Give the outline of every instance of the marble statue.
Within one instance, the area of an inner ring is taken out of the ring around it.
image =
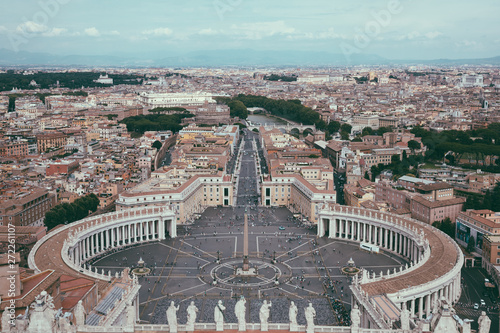
[[[81,326],[85,325],[85,318],[86,312],[83,305],[82,300],[79,300],[74,310],[74,315],[76,323],[77,326]]]
[[[171,303],[166,312],[167,318],[167,320],[169,327],[170,332],[177,332],[177,311],[179,310],[179,306],[176,307],[174,301],[171,301]]]
[[[186,326],[188,331],[194,331],[194,324],[196,320],[198,309],[195,305],[193,300],[187,308],[187,321]]]
[[[245,319],[246,311],[246,301],[245,299],[242,295],[240,299],[236,304],[234,310],[236,316],[238,320],[239,330],[240,331],[245,331],[246,329],[246,323]]]
[[[35,302],[30,305],[33,311],[30,315],[30,319],[27,331],[29,333],[48,332],[52,333],[55,325],[55,315],[56,311],[54,309],[53,299],[46,291],[42,291],[39,296],[35,297]]]
[[[402,305],[402,309],[400,315],[401,329],[404,330],[409,330],[410,328],[410,313],[408,309],[407,311],[406,303],[403,303]]]
[[[64,316],[59,318],[59,332],[62,333],[72,333],[76,332],[76,327],[70,323],[69,317],[64,317]]]
[[[316,315],[316,312],[312,305],[312,303],[309,303],[309,306],[304,310],[305,314],[306,322],[306,332],[309,333],[314,333],[314,328],[315,324],[314,323],[314,319]]]
[[[292,300],[289,309],[289,317],[290,325],[296,327],[297,325],[297,317],[298,311],[297,307],[293,301]]]
[[[361,319],[360,311],[358,306],[356,302],[354,306],[351,310],[351,315],[350,313],[351,319],[351,327],[354,328],[358,328],[360,327]]]
[[[481,315],[478,319],[478,327],[479,325],[478,333],[489,333],[491,324],[491,319],[487,316],[485,311],[482,311]]]
[[[272,306],[272,302],[267,303],[267,302],[268,301],[264,300],[259,312],[259,317],[261,324],[261,331],[268,331],[268,321],[270,314],[270,307]]]
[[[222,300],[219,300],[217,305],[215,306],[214,311],[214,319],[216,326],[216,331],[223,331],[224,316],[223,312],[226,308],[224,306],[222,302]]]
[[[10,332],[11,330],[11,319],[10,314],[8,310],[4,310],[2,314],[1,323],[2,328],[2,332]]]
[[[462,333],[471,333],[471,324],[472,320],[466,319],[464,319],[463,322],[462,329]]]

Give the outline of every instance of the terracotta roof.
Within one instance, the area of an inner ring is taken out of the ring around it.
[[[424,184],[420,185],[419,183],[418,188],[419,190],[430,191],[442,189],[448,189],[453,188],[453,186],[444,182],[435,182],[437,183],[428,184]]]
[[[361,286],[370,296],[396,293],[401,290],[421,285],[433,281],[437,277],[446,274],[456,263],[458,256],[457,249],[450,238],[429,225],[418,224],[411,220],[407,219],[408,227],[411,228],[416,227],[423,230],[425,237],[429,242],[431,250],[431,257],[421,267],[408,273],[392,278],[390,278],[380,281],[364,284]]]
[[[413,201],[415,201],[421,204],[426,207],[433,208],[443,207],[464,203],[467,199],[460,197],[444,200],[434,201],[430,201],[418,195],[413,197]]]

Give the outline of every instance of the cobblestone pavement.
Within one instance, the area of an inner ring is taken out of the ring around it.
[[[134,267],[141,257],[151,270],[151,275],[140,278],[140,317],[142,321],[152,323],[166,323],[166,310],[172,300],[181,307],[178,312],[179,323],[186,323],[186,308],[192,299],[199,308],[197,322],[213,322],[214,307],[219,299],[224,301],[226,322],[236,322],[234,306],[238,298],[243,295],[247,300],[247,322],[259,322],[258,313],[263,300],[272,302],[269,322],[288,323],[288,310],[292,299],[298,307],[298,324],[305,324],[304,309],[311,301],[317,312],[316,323],[320,325],[349,325],[351,294],[349,288],[349,278],[341,274],[340,268],[352,257],[356,265],[377,273],[407,264],[402,259],[385,253],[371,254],[361,251],[358,244],[316,237],[316,228],[302,225],[286,207],[269,208],[257,206],[258,200],[256,169],[256,152],[252,143],[253,138],[258,144],[258,135],[245,131],[243,151],[238,173],[238,189],[235,207],[208,207],[192,226],[178,226],[178,238],[141,245],[102,257],[95,261],[92,266],[115,272],[128,267]],[[250,263],[258,272],[257,276],[242,277],[235,274],[237,267],[242,265],[243,251],[243,230],[244,214],[248,214],[249,228],[249,251]],[[258,168],[266,168],[262,150],[257,143],[261,163]]]
[[[227,308],[225,312],[227,322],[235,322],[234,305],[238,297],[244,295],[247,300],[247,322],[258,322],[258,311],[264,299],[272,302],[270,322],[288,322],[288,310],[290,301],[294,301],[299,309],[298,322],[304,324],[304,309],[311,301],[317,312],[317,324],[326,325],[348,324],[351,298],[348,278],[340,273],[340,269],[351,257],[357,266],[378,272],[406,264],[401,259],[384,253],[374,254],[362,252],[357,244],[337,241],[325,238],[316,238],[314,229],[302,227],[286,208],[208,208],[192,226],[179,228],[179,238],[136,246],[104,257],[94,262],[93,266],[114,272],[128,266],[134,267],[141,257],[152,271],[149,276],[138,278],[142,287],[140,291],[140,317],[144,322],[157,323],[166,323],[166,310],[171,300],[180,305],[178,316],[180,323],[185,323],[187,307],[192,299],[199,309],[197,322],[212,322],[214,306],[220,298]],[[243,244],[243,218],[246,209],[249,219],[249,249],[251,262],[256,262],[259,269],[259,277],[239,277],[234,275],[234,264],[224,264],[233,261],[242,262]],[[213,285],[214,274],[219,281],[217,285]],[[280,285],[272,284],[277,275]],[[272,261],[275,256],[277,264],[273,266]]]

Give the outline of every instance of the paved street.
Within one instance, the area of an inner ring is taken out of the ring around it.
[[[462,268],[462,293],[459,302],[455,307],[458,316],[462,319],[471,319],[475,321],[470,324],[474,330],[478,328],[477,320],[483,310],[486,312],[492,321],[490,332],[499,332],[499,317],[498,304],[493,304],[492,301],[497,302],[497,297],[492,296],[493,293],[486,291],[484,284],[484,279],[488,277],[485,270],[480,268]],[[481,298],[485,301],[485,306],[481,306],[480,303]],[[474,303],[478,303],[480,309],[474,309]],[[496,291],[494,295],[499,295]]]

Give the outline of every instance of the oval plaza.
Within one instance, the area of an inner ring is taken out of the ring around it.
[[[455,318],[453,307],[461,294],[461,270],[464,258],[457,244],[447,235],[427,224],[409,218],[374,210],[339,205],[327,200],[308,204],[311,220],[310,225],[294,219],[294,192],[300,191],[301,176],[296,176],[286,200],[290,206],[266,207],[249,200],[245,205],[234,205],[232,197],[220,207],[206,207],[202,190],[213,177],[196,177],[200,218],[187,226],[187,215],[193,212],[165,202],[137,207],[124,207],[119,211],[92,217],[55,229],[39,241],[29,255],[29,266],[37,272],[48,271],[78,279],[95,281],[97,297],[86,297],[83,305],[84,311],[77,307],[72,311],[76,319],[70,327],[75,332],[148,332],[241,331],[350,332],[470,332],[470,322]],[[239,146],[236,163],[239,172],[234,197],[244,199],[260,192],[260,188],[250,189],[250,180],[261,179],[259,168],[262,148],[255,136],[248,134]],[[353,267],[360,263],[354,275],[346,276],[339,273],[346,262]],[[332,181],[323,170],[324,179],[316,180],[327,189]],[[43,300],[37,303],[40,314],[49,311]],[[375,250],[378,254],[366,252],[362,248]],[[249,150],[255,158],[241,153]],[[296,210],[307,205],[295,205]]]

